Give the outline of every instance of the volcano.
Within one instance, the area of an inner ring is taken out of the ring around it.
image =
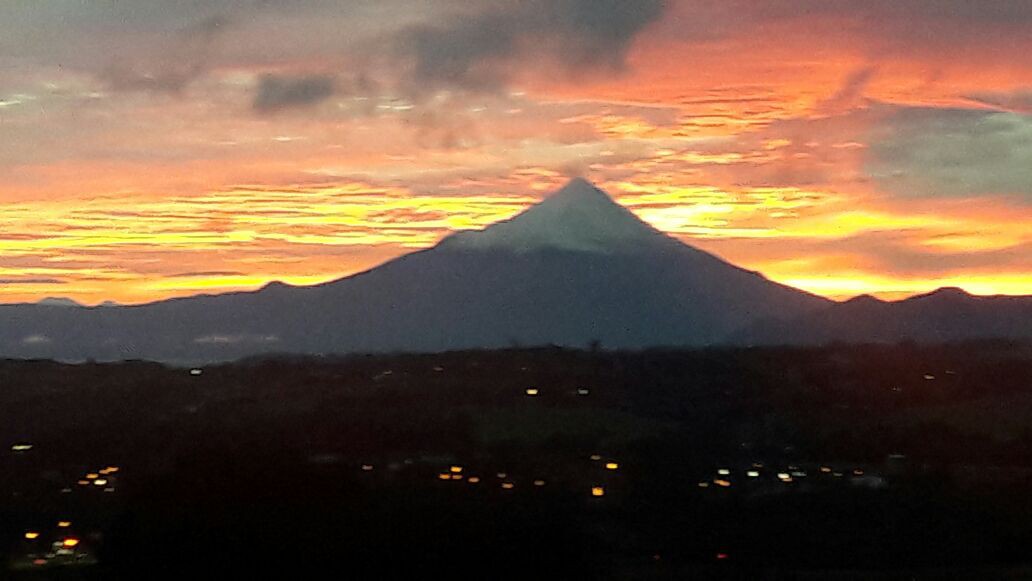
[[[42,303],[0,306],[0,356],[68,360],[147,359],[168,362],[224,361],[265,353],[321,354],[371,352],[426,352],[547,345],[582,347],[593,344],[622,349],[718,345],[737,335],[751,343],[759,333],[747,329],[779,329],[771,321],[816,320],[836,303],[769,280],[657,231],[586,180],[577,179],[515,217],[480,230],[455,232],[431,248],[402,256],[368,271],[323,284],[304,287],[273,283],[257,291],[178,298],[144,305],[89,308]]]

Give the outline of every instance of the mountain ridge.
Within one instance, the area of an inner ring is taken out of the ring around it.
[[[0,305],[0,357],[49,358],[72,361],[142,359],[181,363],[231,360],[270,352],[308,354],[402,351],[421,352],[552,344],[575,347],[598,343],[610,348],[634,349],[776,342],[809,344],[836,335],[821,332],[821,318],[842,318],[838,309],[844,304],[867,318],[857,325],[839,324],[845,328],[865,329],[855,340],[879,339],[877,319],[892,317],[893,305],[905,303],[915,326],[927,315],[942,328],[939,303],[978,303],[978,315],[992,304],[947,291],[929,300],[842,304],[772,281],[657,231],[586,181],[576,180],[510,219],[479,230],[451,235],[435,246],[395,258],[363,272],[309,287],[270,282],[259,290],[183,297],[132,306],[57,308],[35,305]],[[952,328],[927,335],[933,340],[949,340]],[[970,320],[965,328],[980,329]]]

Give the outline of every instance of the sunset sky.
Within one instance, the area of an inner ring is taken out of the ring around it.
[[[308,285],[364,270],[395,256],[432,245],[451,230],[477,228],[513,215],[576,175],[586,176],[657,228],[780,282],[839,299],[867,293],[893,298],[955,285],[977,294],[1032,294],[1032,2],[1023,0],[280,0],[45,0],[0,3],[0,303],[63,296],[92,305],[107,300],[135,303],[179,295],[255,288],[273,279]]]

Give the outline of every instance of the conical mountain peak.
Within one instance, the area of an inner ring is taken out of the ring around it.
[[[599,203],[615,203],[610,196],[586,179],[581,177],[577,177],[572,179],[560,189],[556,191],[546,198],[545,202],[552,201],[561,201],[569,203],[578,203],[582,204]]]
[[[575,178],[539,203],[512,218],[492,225],[483,230],[459,232],[442,241],[441,246],[450,249],[503,249],[521,252],[550,248],[564,250],[608,253],[633,251],[646,244],[651,245],[661,242],[670,243],[670,239],[644,222],[601,190],[583,178]]]

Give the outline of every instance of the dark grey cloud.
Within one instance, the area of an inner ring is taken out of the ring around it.
[[[263,113],[269,113],[291,108],[312,106],[332,96],[336,89],[334,77],[327,75],[287,76],[281,75],[267,74],[260,78],[252,105],[255,111]]]
[[[0,278],[0,285],[28,284],[33,285],[65,284],[66,281],[54,278]]]
[[[868,174],[889,190],[900,195],[925,197],[944,196],[964,197],[986,195],[1007,195],[1032,204],[1032,115],[972,109],[942,109],[913,107],[901,109],[884,120],[872,136],[866,168]]]
[[[918,23],[933,20],[954,20],[970,22],[1011,23],[1032,22],[1032,4],[1025,0],[980,0],[976,2],[969,0],[865,0],[861,2],[854,0],[746,0],[754,16],[767,17],[789,17],[811,15],[841,15],[864,18],[872,21],[888,21],[902,18],[915,19]]]
[[[618,72],[624,65],[627,52],[633,40],[645,26],[659,19],[666,6],[665,0],[529,0],[520,2],[485,2],[481,11],[453,18],[446,22],[413,26],[394,37],[392,53],[409,67],[408,89],[416,91],[450,88],[485,90],[497,88],[510,78],[514,70],[532,64],[542,66],[557,63],[565,69],[564,74],[605,69]],[[535,57],[547,57],[544,63]]]
[[[819,37],[842,38],[838,18],[851,22],[850,30],[877,40],[870,53],[914,50],[963,52],[996,50],[1003,58],[1020,48],[1020,43],[986,42],[986,34],[1020,36],[1032,22],[1032,2],[1026,0],[437,0],[141,0],[57,1],[45,2],[0,2],[0,58],[11,56],[82,71],[100,78],[113,90],[176,93],[215,68],[282,71],[293,62],[326,63],[325,72],[372,68],[390,84],[398,74],[410,91],[441,88],[497,88],[526,70],[567,75],[575,71],[620,70],[632,40],[665,14],[672,16],[652,30],[699,42],[735,35],[763,34],[768,23],[813,16],[832,16],[836,29],[818,25],[811,32]],[[382,51],[391,54],[395,60],[380,61]],[[546,70],[557,62],[564,70]]]

